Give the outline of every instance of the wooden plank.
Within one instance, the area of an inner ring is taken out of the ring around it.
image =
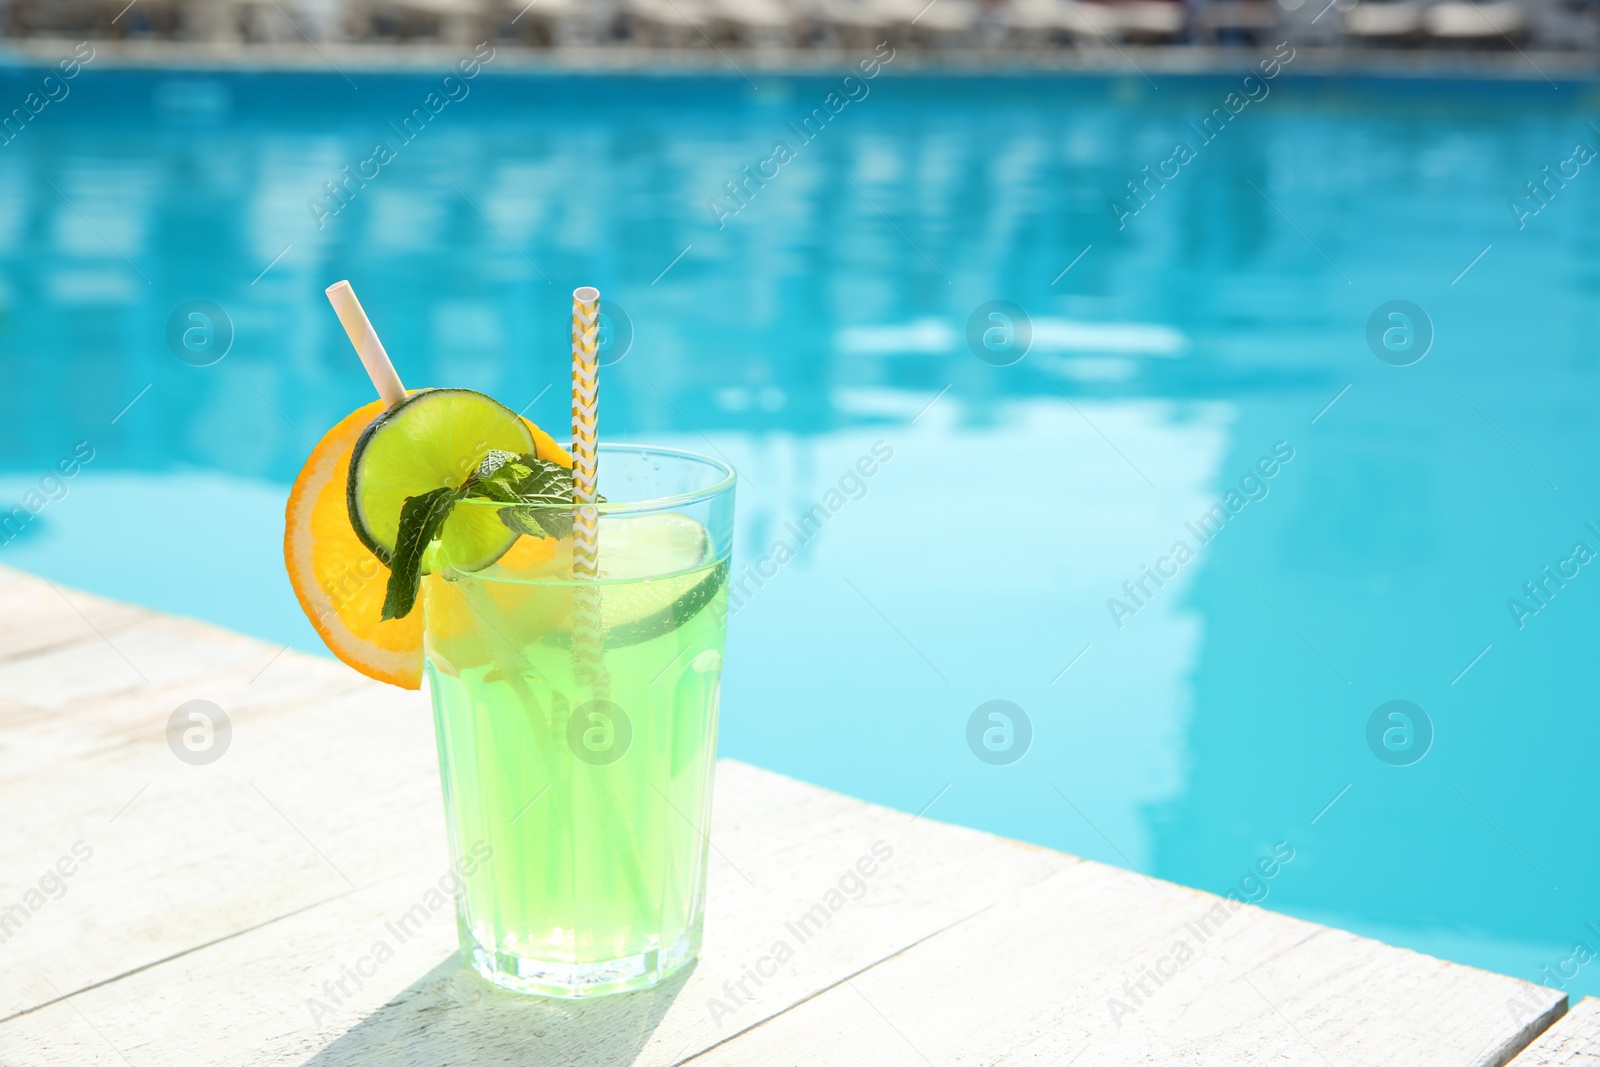
[[[1511,1062],[1511,1067],[1600,1067],[1600,998],[1584,998]]]
[[[144,608],[128,605],[57,586],[42,579],[0,566],[0,599],[12,613],[0,619],[0,662],[63,645],[97,639],[97,632],[115,634],[129,625],[154,617],[154,613]]]
[[[0,810],[28,813],[0,824],[0,912],[21,899],[65,858],[74,870],[0,947],[0,1063],[72,1064],[481,1063],[976,1063],[1312,1063],[1502,1065],[1561,1012],[1565,997],[1541,987],[1465,968],[1098,864],[862,803],[737,763],[718,764],[705,949],[691,973],[652,994],[569,1004],[503,994],[459,968],[451,908],[441,905],[402,937],[393,925],[436,885],[447,864],[431,720],[425,698],[357,678],[343,666],[192,622],[114,604],[0,570],[0,619],[16,618],[15,604],[42,613],[39,628],[0,624]],[[233,717],[233,744],[216,764],[192,767],[168,750],[164,724],[176,703],[196,697],[217,701]],[[798,918],[819,908],[825,924],[801,933]]]
[[[336,663],[279,649],[202,624],[136,610],[102,638],[119,606],[72,591],[13,576],[0,589],[0,605],[21,594],[83,631],[77,641],[26,644],[26,631],[0,635],[0,691],[7,692],[9,715],[0,725],[0,806],[33,814],[0,827],[0,909],[23,898],[80,840],[91,853],[6,943],[7,967],[0,978],[0,1017],[144,968],[158,966],[87,997],[128,996],[139,1029],[151,1024],[143,997],[122,992],[155,980],[149,995],[159,1001],[173,973],[223,957],[234,973],[269,974],[283,960],[322,981],[341,934],[353,936],[351,961],[367,949],[390,904],[414,903],[427,872],[444,869],[444,837],[431,720],[424,696],[365,681]],[[874,843],[857,838],[877,826],[901,850],[872,887],[874,895],[835,924],[839,934],[769,984],[747,1017],[777,1010],[1074,860],[965,830],[953,852],[944,829],[732,764],[720,767],[710,936],[701,965],[708,975],[722,943],[741,944],[740,922],[764,937],[817,901],[823,875],[835,878]],[[231,748],[215,765],[182,764],[167,748],[163,727],[174,706],[196,696],[216,701],[234,721]],[[291,1051],[317,1033],[304,1003],[314,984],[263,1016]],[[263,985],[251,982],[211,1020],[220,1031],[238,1032],[231,1019],[263,1000]],[[56,1015],[74,1021],[80,997],[13,1021],[7,1040]],[[450,954],[455,929],[445,917],[432,932],[430,967]],[[257,1035],[222,1054],[222,1062],[242,1063],[272,1035]],[[226,983],[207,973],[194,986],[194,1000],[214,999]],[[95,1055],[88,1046],[56,1041],[64,1062]],[[742,978],[729,950],[716,981]],[[276,940],[284,929],[304,930],[299,951]],[[974,857],[987,864],[978,877],[960,877]],[[159,962],[215,941],[214,947],[166,964]],[[427,998],[412,998],[411,1009],[436,1014]],[[237,959],[242,944],[268,961]],[[352,922],[351,908],[374,921]]]
[[[124,606],[0,568],[0,619],[15,619],[23,609],[40,613],[38,629],[0,625],[0,808],[29,816],[0,821],[0,914],[20,903],[32,913],[0,930],[8,965],[0,971],[0,1017],[285,913],[349,888],[346,877],[371,879],[396,870],[383,851],[408,831],[392,820],[413,810],[438,816],[437,781],[425,699],[360,679],[336,662],[304,656],[208,625]],[[181,763],[167,747],[166,722],[176,706],[191,698],[215,701],[232,719],[233,741],[221,760],[207,767]],[[301,812],[297,765],[321,784],[314,798],[328,807]],[[384,770],[369,765],[374,735],[393,747]],[[317,851],[354,843],[331,862]]]
[[[1285,1063],[1425,1067],[1499,1066],[1558,1015],[1566,999],[1555,990],[1445,962],[1245,905],[1233,910],[1217,897],[1085,861],[807,1002],[695,1060],[697,1067],[787,1062],[803,1047],[807,1066],[1066,1063],[1079,1067],[1111,1067],[1134,1063],[1243,1065]],[[1515,1022],[1505,1006],[1513,997],[1536,1007],[1531,1016]],[[1158,982],[1147,978],[1152,969],[1173,972]]]
[[[22,901],[75,845],[91,854],[64,883],[31,902],[32,915],[0,945],[9,964],[0,973],[0,1016],[238,931],[405,868],[408,842],[422,834],[439,841],[442,829],[429,723],[422,707],[403,708],[377,684],[284,706],[262,704],[274,691],[244,694],[245,682],[233,690],[214,685],[185,694],[215,699],[232,717],[234,734],[228,751],[214,765],[193,766],[180,762],[168,748],[164,728],[176,698],[149,707],[131,699],[117,704],[137,725],[107,724],[106,736],[133,735],[38,773],[0,780],[0,810],[28,811],[28,819],[0,821],[0,910]]]
[[[114,635],[119,648],[143,669],[148,681],[139,680],[99,637],[0,662],[0,781],[52,773],[56,766],[84,757],[163,740],[167,719],[181,702],[204,698],[223,706],[230,714],[275,716],[320,695],[354,692],[358,680],[332,663],[301,656],[295,671],[279,671],[280,663],[268,664],[283,650],[249,639],[217,640],[214,631],[183,619],[158,619],[140,623]],[[307,670],[308,662],[322,668]]]
[[[264,926],[0,1024],[0,1049],[25,1049],[37,1064],[119,1064],[123,1055],[141,1065],[286,1063],[317,1052],[316,1064],[419,1063],[672,1063],[779,1012],[1079,861],[1065,855],[871,806],[731,761],[719,763],[705,948],[692,974],[653,996],[613,998],[574,1004],[503,994],[461,970],[453,956],[456,934],[448,906],[432,914],[423,932],[401,943],[390,925],[424,897],[446,868],[441,827],[417,826],[407,856],[421,861],[405,871]],[[802,943],[786,928],[827,896],[879,841],[891,855]],[[746,976],[781,938],[794,942],[794,956],[757,986]],[[365,958],[375,974],[330,993],[326,988]],[[743,979],[748,994],[725,1015],[710,1006]],[[379,967],[374,947],[382,940],[396,953]]]

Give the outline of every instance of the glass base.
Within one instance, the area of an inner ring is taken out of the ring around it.
[[[686,935],[665,948],[655,947],[635,955],[583,964],[539,960],[503,951],[493,951],[475,942],[463,946],[463,952],[473,970],[496,986],[519,993],[566,999],[576,999],[648,989],[661,984],[693,961],[696,938]]]

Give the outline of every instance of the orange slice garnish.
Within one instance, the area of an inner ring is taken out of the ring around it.
[[[386,409],[383,401],[375,401],[347,415],[318,442],[294,483],[287,505],[284,550],[288,576],[301,607],[325,644],[338,658],[366,676],[411,690],[420,689],[423,666],[423,611],[414,611],[403,619],[384,621],[380,618],[390,571],[356,536],[349,519],[346,490],[351,453],[365,428]],[[571,467],[571,456],[547,434],[529,421],[539,458]],[[507,555],[540,557],[550,550],[525,537]]]

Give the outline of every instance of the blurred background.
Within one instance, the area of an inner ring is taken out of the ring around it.
[[[1583,553],[1600,553],[1600,302],[1600,115],[1594,5],[1556,0],[1093,2],[654,0],[601,3],[10,0],[0,81],[0,564],[320,653],[282,574],[282,502],[313,441],[370,395],[322,289],[350,278],[408,384],[477,387],[562,435],[568,293],[586,283],[605,294],[601,435],[723,455],[740,469],[736,562],[754,565],[786,539],[796,558],[748,585],[730,626],[721,752],[854,795],[1226,893],[1282,841],[1295,855],[1270,884],[1245,891],[1265,906],[1579,993],[1600,993],[1600,969],[1571,963],[1576,942],[1600,951],[1600,854],[1584,844],[1581,819],[1594,809],[1600,579]],[[969,743],[972,716],[993,700],[1009,701],[1027,736],[1000,756]],[[802,545],[790,527],[821,504],[828,518]],[[882,448],[893,455],[862,483],[843,479]]]
[[[459,44],[482,41],[569,54],[604,48],[621,57],[636,49],[678,50],[677,63],[730,50],[793,58],[888,42],[935,61],[1003,65],[1072,64],[1128,48],[1201,50],[1255,45],[1291,37],[1298,47],[1334,50],[1347,62],[1365,51],[1401,50],[1412,54],[1478,52],[1477,62],[1492,63],[1492,53],[1525,49],[1591,58],[1597,44],[1597,0],[988,0],[574,0],[133,0],[0,0],[0,26],[10,38],[84,37],[170,47],[141,53],[168,57],[175,46],[193,54],[229,55],[243,45],[316,50],[320,45]]]

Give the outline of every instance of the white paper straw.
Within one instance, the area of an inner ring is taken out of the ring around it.
[[[371,323],[347,280],[342,280],[326,288],[326,294],[379,395],[390,408],[406,399],[406,391]]]

